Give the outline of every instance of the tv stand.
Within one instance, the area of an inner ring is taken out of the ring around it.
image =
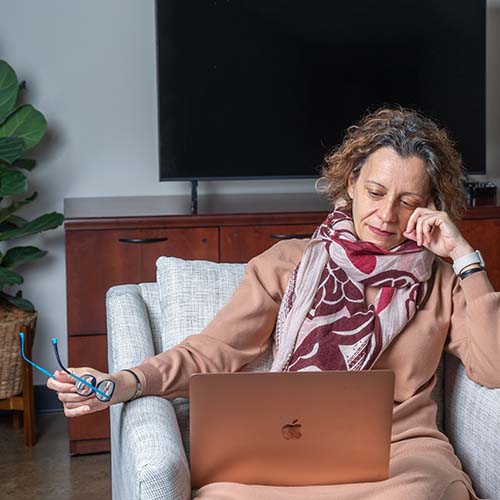
[[[106,291],[113,285],[156,281],[155,259],[163,255],[220,262],[245,262],[282,239],[308,237],[325,218],[330,207],[326,199],[316,193],[246,194],[196,197],[196,212],[192,211],[192,199],[188,196],[163,196],[65,199],[65,218],[67,295],[68,341],[69,367],[89,366],[107,373],[107,347],[105,301]],[[474,248],[480,249],[486,261],[488,274],[496,289],[500,289],[500,205],[469,208],[459,226]],[[73,455],[109,451],[109,412],[105,411],[69,420],[70,451]]]
[[[191,213],[192,215],[197,214],[198,208],[198,180],[191,180]]]

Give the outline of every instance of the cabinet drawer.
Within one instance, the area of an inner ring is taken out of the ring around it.
[[[70,367],[91,367],[104,372],[108,372],[107,361],[107,335],[90,335],[88,336],[74,336],[68,338],[68,363]],[[79,417],[69,419],[69,436],[71,441],[94,439],[109,439],[110,434],[109,423],[109,409],[103,411]]]
[[[309,238],[318,225],[314,224],[307,224],[305,225],[276,225],[247,227],[241,226],[234,226],[222,227],[220,230],[220,261],[230,263],[243,262],[247,262],[253,257],[261,253],[275,244],[280,241],[293,238]]]
[[[105,311],[105,293],[113,285],[156,281],[155,261],[161,255],[180,257],[186,259],[218,260],[218,228],[177,228],[175,229],[136,229],[67,231],[66,237],[67,298],[68,304],[68,334],[74,335],[106,332]]]

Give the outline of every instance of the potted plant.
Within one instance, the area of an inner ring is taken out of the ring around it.
[[[24,154],[38,144],[46,132],[47,124],[43,114],[29,104],[18,104],[19,95],[25,88],[25,82],[19,83],[15,71],[4,61],[0,59],[0,243],[0,273],[0,400],[21,391],[22,383],[18,332],[21,324],[33,329],[36,318],[35,306],[16,288],[25,281],[16,268],[22,264],[39,259],[48,253],[34,246],[9,246],[6,242],[23,238],[60,226],[63,221],[63,214],[55,212],[44,214],[30,220],[16,214],[21,208],[34,202],[38,196],[37,192],[29,193],[27,174],[36,166],[35,160],[26,158]],[[17,381],[12,385],[7,379],[11,378],[6,371],[18,373]]]

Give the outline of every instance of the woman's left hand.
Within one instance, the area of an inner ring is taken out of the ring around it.
[[[403,234],[406,238],[416,241],[419,246],[423,246],[435,254],[441,257],[449,257],[454,260],[462,256],[475,251],[462,235],[457,227],[451,220],[446,212],[437,210],[432,202],[426,207],[420,207],[414,210],[408,221],[406,230]]]

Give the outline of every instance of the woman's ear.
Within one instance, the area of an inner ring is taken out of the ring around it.
[[[349,198],[353,199],[354,189],[355,182],[354,175],[352,174],[350,174],[347,184],[347,191]]]

